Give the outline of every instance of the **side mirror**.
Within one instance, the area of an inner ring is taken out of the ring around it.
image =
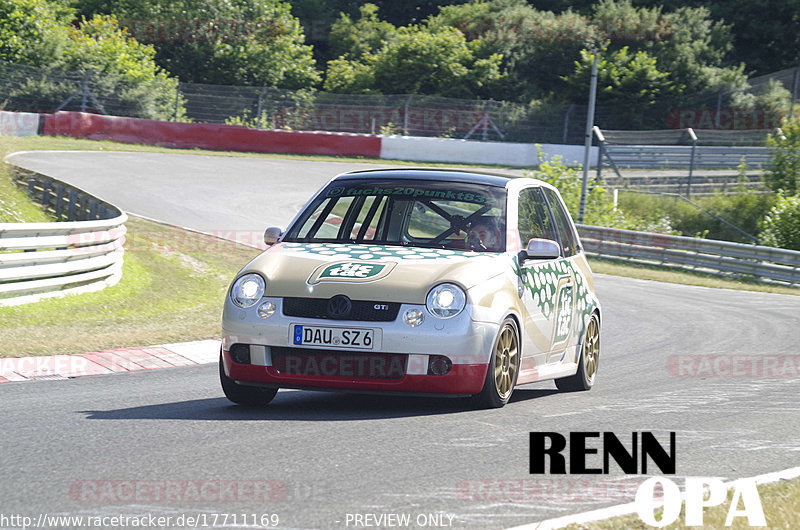
[[[274,244],[278,241],[282,234],[282,229],[279,227],[270,227],[265,230],[264,236],[264,242],[268,247]]]
[[[555,259],[561,256],[560,247],[557,242],[547,239],[534,238],[529,241],[526,250],[522,253],[525,260],[526,259],[537,259],[544,260]]]

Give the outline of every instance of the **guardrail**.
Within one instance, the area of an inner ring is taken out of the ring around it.
[[[757,280],[793,284],[800,284],[800,251],[796,251],[763,246],[626,230],[584,225],[577,225],[586,254],[604,258],[630,261],[646,264],[654,264],[726,275],[751,276]]]
[[[0,306],[20,305],[49,297],[95,291],[116,284],[122,276],[123,247],[127,215],[112,205],[69,185],[46,176],[15,168],[15,181],[27,190],[30,195],[63,222],[37,223],[0,223]]]
[[[749,168],[764,168],[772,158],[772,149],[765,147],[688,146],[642,145],[604,145],[604,151],[607,157],[618,167],[647,169],[660,168],[677,168],[688,167],[693,164],[694,169],[736,169],[743,160]]]

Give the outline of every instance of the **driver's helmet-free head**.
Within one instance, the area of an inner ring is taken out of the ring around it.
[[[496,218],[492,217],[479,217],[470,224],[467,237],[467,245],[469,249],[483,251],[499,251],[502,247],[502,233]]]

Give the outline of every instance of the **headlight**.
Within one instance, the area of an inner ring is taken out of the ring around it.
[[[466,304],[466,294],[463,289],[453,284],[446,283],[437,286],[429,292],[426,302],[426,306],[429,312],[435,316],[442,318],[450,318],[455,316],[463,310]]]
[[[263,297],[265,290],[265,283],[263,279],[260,275],[251,273],[240,277],[234,284],[231,293],[231,299],[236,305],[242,308],[247,308],[253,306]]]

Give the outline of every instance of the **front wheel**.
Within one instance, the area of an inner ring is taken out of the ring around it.
[[[219,366],[219,375],[222,388],[225,395],[231,402],[252,407],[265,406],[270,403],[277,393],[278,388],[264,388],[239,385],[225,374],[222,357],[220,355]]]
[[[519,334],[516,322],[510,318],[506,318],[502,324],[494,345],[482,391],[474,397],[479,405],[484,408],[501,408],[509,401],[518,377],[520,362]]]
[[[594,383],[597,370],[600,351],[600,332],[599,319],[597,314],[593,313],[587,326],[586,331],[581,347],[581,353],[578,362],[578,369],[575,375],[568,377],[555,380],[556,387],[560,390],[565,391],[585,391],[591,389]]]

